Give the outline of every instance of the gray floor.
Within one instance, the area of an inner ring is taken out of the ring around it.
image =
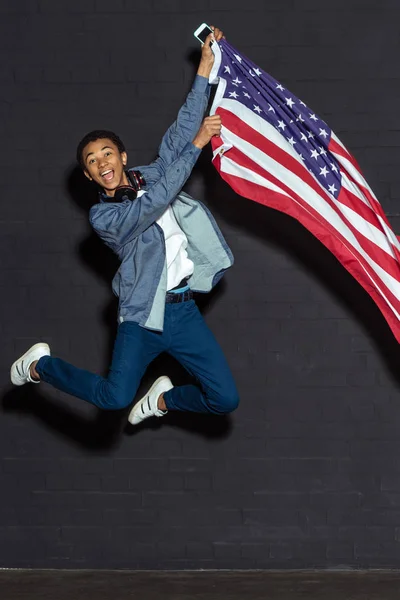
[[[12,570],[0,572],[0,600],[28,599],[33,600],[85,600],[93,598],[97,600],[123,600],[127,599],[154,600],[209,600],[213,599],[240,600],[398,600],[400,596],[400,571],[340,572],[237,572],[232,571],[216,572],[159,572],[103,571],[39,571]]]

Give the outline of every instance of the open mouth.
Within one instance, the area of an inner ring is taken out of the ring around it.
[[[107,182],[109,182],[113,179],[114,175],[114,170],[110,169],[110,170],[105,171],[102,173],[101,174],[101,178]]]

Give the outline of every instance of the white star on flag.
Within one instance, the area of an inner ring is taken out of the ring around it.
[[[254,111],[258,112],[256,113],[260,113],[262,112],[261,108],[257,105],[254,105]]]
[[[323,168],[320,168],[320,175],[323,175],[326,179],[326,177],[329,172],[325,165]]]
[[[315,158],[317,160],[319,156],[318,151],[314,149],[314,150],[311,151],[311,158]]]

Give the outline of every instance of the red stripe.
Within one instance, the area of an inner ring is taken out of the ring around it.
[[[263,152],[276,160],[289,169],[309,185],[332,206],[335,206],[334,202],[329,194],[320,186],[316,180],[303,165],[285,151],[277,147],[274,143],[251,127],[235,114],[225,108],[219,107],[217,111],[223,121],[223,125],[242,139],[258,148]],[[372,204],[374,208],[370,208],[360,199],[355,195],[342,196],[342,202],[351,208],[369,222],[378,228],[382,231],[382,227],[375,213],[379,213],[383,218],[385,216],[381,207],[368,191],[366,195],[368,201]],[[361,189],[352,177],[346,172],[349,178],[362,193],[367,192],[364,187]]]
[[[345,223],[354,235],[364,251],[393,277],[398,281],[400,278],[400,271],[398,262],[383,250],[375,243],[366,238],[340,211],[334,202],[329,199],[329,204],[339,217],[343,223]],[[316,216],[320,214],[317,211],[311,208],[305,200],[294,189],[290,187],[270,172],[267,171],[237,148],[232,148],[226,154],[227,157],[239,165],[241,165],[263,177],[281,188],[290,196],[296,199],[304,208],[315,211]],[[333,236],[337,231],[333,225],[325,221]],[[261,196],[265,188],[260,187]],[[321,215],[321,219],[325,219]],[[389,243],[389,249],[391,248]]]
[[[350,161],[357,170],[361,173],[361,170],[359,165],[355,158],[349,153],[347,149],[331,138],[329,143],[328,148],[329,151],[337,154],[345,158]]]
[[[342,166],[341,170],[346,172],[347,177],[364,196],[369,203],[371,207],[371,211],[380,217],[385,223],[390,230],[391,226],[386,216],[380,203],[376,199],[373,194],[371,189],[367,186],[358,183],[346,169]],[[399,259],[400,259],[400,256],[396,247],[394,249]],[[382,225],[379,226],[382,227]]]
[[[295,218],[326,246],[349,272],[362,286],[377,304],[391,329],[398,342],[400,342],[400,326],[399,321],[388,304],[386,300],[376,288],[374,282],[381,288],[398,313],[400,302],[388,289],[379,277],[374,273],[361,255],[352,247],[351,251],[346,247],[350,244],[334,229],[334,235],[329,234],[329,224],[317,213],[315,217],[313,209],[308,208],[304,210],[284,195],[270,190],[260,190],[260,186],[240,178],[220,172],[221,177],[239,194],[285,213]],[[372,282],[367,276],[363,268],[373,277]]]
[[[217,113],[220,114],[223,125],[240,138],[251,144],[290,170],[314,189],[318,194],[323,196],[326,201],[331,200],[327,193],[318,183],[303,164],[283,150],[276,146],[274,143],[251,127],[235,114],[224,108],[218,107]]]

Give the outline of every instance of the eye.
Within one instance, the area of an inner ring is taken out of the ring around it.
[[[106,151],[105,154],[105,156],[107,156],[111,154],[113,152],[109,151]]]
[[[88,163],[89,165],[94,163],[95,161],[95,159],[93,158],[91,158]]]

